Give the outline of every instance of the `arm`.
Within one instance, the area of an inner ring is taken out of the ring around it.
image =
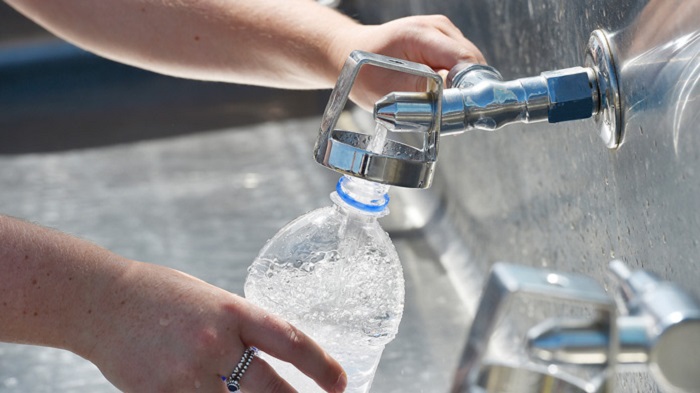
[[[14,219],[0,216],[0,312],[0,341],[45,345],[70,350],[95,363],[109,380],[120,389],[131,392],[184,391],[226,392],[221,376],[228,375],[247,346],[257,346],[271,355],[294,364],[330,392],[341,392],[344,384],[342,368],[316,344],[295,328],[238,297],[185,274],[163,267],[128,260],[80,239]],[[253,391],[294,392],[262,359],[255,359],[242,382]]]
[[[333,86],[344,61],[352,50],[359,49],[425,63],[437,70],[449,69],[459,61],[484,62],[483,56],[447,18],[438,16],[409,17],[377,26],[364,26],[333,10],[309,0],[118,0],[103,1],[56,0],[5,0],[10,4],[57,35],[86,49],[108,58],[168,75],[196,79],[305,89],[328,88]],[[367,108],[388,91],[416,89],[418,81],[390,75],[395,81],[387,82],[386,75],[369,75],[358,80],[362,93],[352,97]]]

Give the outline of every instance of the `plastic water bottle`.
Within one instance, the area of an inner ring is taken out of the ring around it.
[[[334,205],[312,211],[294,220],[279,231],[262,249],[250,268],[245,285],[245,294],[248,299],[267,310],[284,318],[315,340],[341,364],[348,375],[347,393],[364,393],[368,392],[384,347],[395,337],[403,313],[404,299],[404,281],[402,268],[394,247],[388,235],[377,222],[377,218],[388,213],[388,186],[351,177],[345,176],[338,181],[336,191],[330,195]],[[323,392],[314,382],[289,364],[266,357],[276,371],[302,393]]]

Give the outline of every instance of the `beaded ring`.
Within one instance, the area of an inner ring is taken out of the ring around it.
[[[240,391],[240,381],[248,367],[259,350],[255,347],[248,347],[245,351],[237,365],[231,374],[228,378],[222,377],[227,386],[228,390],[231,392],[236,392]]]

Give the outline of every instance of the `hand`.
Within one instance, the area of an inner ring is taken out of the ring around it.
[[[183,273],[164,267],[142,263],[133,262],[99,301],[100,310],[85,328],[90,334],[77,352],[96,364],[107,378],[118,388],[127,392],[228,392],[221,378],[230,375],[247,347],[255,346],[270,355],[293,364],[329,392],[343,392],[346,383],[345,375],[340,365],[303,333],[289,324],[236,296]],[[255,357],[241,380],[241,385],[246,393],[296,392],[263,360]]]
[[[381,25],[371,26],[356,25],[352,28],[340,30],[333,41],[334,58],[344,62],[352,50],[358,49],[425,64],[444,75],[455,65],[460,62],[467,62],[485,64],[485,58],[476,46],[463,36],[460,30],[444,16],[435,15],[431,16],[415,16],[398,19]],[[397,91],[426,91],[426,79],[393,71],[389,71],[375,67],[368,66],[363,68],[358,76],[351,96],[352,100],[365,109],[371,109],[378,99],[390,92]],[[343,66],[340,62],[338,69]]]

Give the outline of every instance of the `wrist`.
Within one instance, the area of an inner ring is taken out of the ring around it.
[[[82,306],[75,308],[77,314],[72,316],[74,333],[67,344],[67,349],[79,355],[84,358],[94,362],[99,354],[100,348],[112,346],[115,327],[119,325],[121,311],[129,301],[128,289],[130,285],[131,277],[135,276],[138,262],[130,260],[112,254],[98,263],[99,267],[90,279],[90,290],[86,291],[87,295]]]
[[[338,18],[329,19],[329,22],[324,30],[325,42],[322,48],[322,57],[324,60],[324,66],[322,70],[322,75],[327,84],[331,87],[334,86],[345,63],[351,52],[354,50],[362,48],[356,44],[357,36],[367,27],[344,15],[336,13]]]

